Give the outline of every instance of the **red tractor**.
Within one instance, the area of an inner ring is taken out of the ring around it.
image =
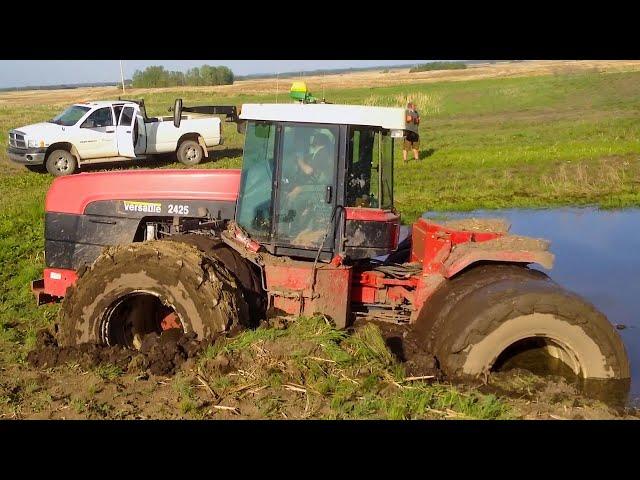
[[[394,208],[393,174],[394,140],[417,128],[412,112],[401,108],[301,103],[297,104],[244,104],[240,117],[246,137],[242,170],[168,170],[91,173],[55,179],[46,197],[46,264],[44,279],[33,283],[41,302],[65,296],[57,326],[60,344],[68,346],[86,342],[139,347],[145,335],[177,328],[205,339],[238,325],[250,326],[271,315],[324,315],[342,329],[358,318],[402,324],[414,331],[448,376],[482,376],[523,352],[538,351],[583,378],[628,379],[631,371],[621,339],[603,314],[575,294],[565,291],[541,272],[527,267],[535,263],[550,268],[553,260],[546,241],[508,234],[508,226],[499,221],[433,222],[420,217],[401,241],[400,216]],[[178,124],[181,112],[178,104],[175,114]]]

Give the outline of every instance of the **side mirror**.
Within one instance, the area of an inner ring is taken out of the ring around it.
[[[174,104],[173,113],[174,117],[173,122],[175,127],[178,128],[180,127],[182,112],[182,99],[176,99]]]

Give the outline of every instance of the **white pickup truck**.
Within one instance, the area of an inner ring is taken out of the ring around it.
[[[84,164],[107,162],[145,157],[156,154],[175,152],[179,161],[187,165],[198,164],[211,148],[223,143],[221,120],[216,114],[227,114],[227,121],[238,121],[235,106],[211,106],[183,107],[179,98],[174,107],[172,116],[147,118],[144,101],[121,100],[115,101],[96,101],[74,104],[51,120],[14,129],[9,132],[8,156],[13,161],[24,165],[31,170],[43,170],[43,166],[54,176],[70,175]]]

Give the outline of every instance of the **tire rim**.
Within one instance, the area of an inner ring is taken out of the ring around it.
[[[105,310],[100,323],[100,343],[110,346],[119,345],[128,348],[140,349],[136,343],[147,334],[154,332],[158,333],[173,328],[180,328],[183,333],[186,331],[182,319],[174,306],[164,301],[157,293],[143,290],[135,290],[120,297]],[[154,312],[145,311],[145,330],[136,333],[131,313],[132,305],[127,304],[146,297],[151,297],[155,300],[153,304]],[[171,315],[165,316],[162,320],[156,316],[152,322],[148,322],[148,318],[152,318],[162,307],[171,310]],[[134,339],[137,333],[141,335],[138,340]]]
[[[186,158],[191,161],[196,159],[198,155],[197,149],[193,147],[189,147],[191,148],[188,148],[186,154]]]
[[[531,356],[540,355],[547,355],[548,359],[545,367],[553,371],[557,370],[561,372],[563,367],[556,363],[562,364],[576,376],[580,377],[583,370],[581,363],[577,355],[571,347],[559,339],[548,336],[537,336],[535,337],[523,337],[499,349],[499,353],[490,364],[489,369],[493,371],[500,370],[502,367],[511,363],[513,367],[519,367],[518,355],[525,355],[524,363],[528,362],[526,356],[529,351]],[[533,371],[530,365],[522,368]],[[539,359],[535,362],[531,362],[539,364]],[[569,374],[568,370],[565,375]]]
[[[63,172],[68,171],[70,167],[69,166],[69,161],[66,157],[62,156],[61,156],[56,159],[55,166],[58,171]]]

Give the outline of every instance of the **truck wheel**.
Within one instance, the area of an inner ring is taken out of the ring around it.
[[[185,333],[195,332],[198,339],[210,338],[231,328],[247,315],[247,306],[232,275],[220,262],[204,255],[193,246],[175,242],[152,241],[107,248],[68,290],[62,303],[57,330],[60,344],[64,346],[92,343],[140,348],[144,335],[177,327]]]
[[[74,156],[69,152],[65,150],[53,150],[48,156],[45,163],[47,171],[54,176],[72,175],[77,169],[77,162]]]
[[[236,251],[220,240],[203,235],[193,234],[179,234],[164,238],[168,241],[182,242],[196,247],[206,255],[220,261],[236,279],[241,288],[249,309],[249,315],[244,326],[251,327],[257,326],[261,320],[266,317],[266,296],[263,289],[259,270]]]
[[[485,266],[483,271],[465,273],[443,288],[448,291],[433,300],[440,302],[441,310],[436,315],[431,336],[433,352],[444,372],[451,377],[477,377],[507,366],[521,366],[536,373],[572,374],[587,379],[628,379],[630,375],[629,361],[622,341],[605,316],[578,296],[563,289],[544,274],[523,269],[517,273],[517,267],[492,269]],[[450,305],[444,306],[443,297],[449,297]]]
[[[180,162],[186,165],[190,166],[199,164],[203,157],[204,153],[201,145],[197,141],[191,140],[184,140],[179,146],[177,152],[177,157]]]

